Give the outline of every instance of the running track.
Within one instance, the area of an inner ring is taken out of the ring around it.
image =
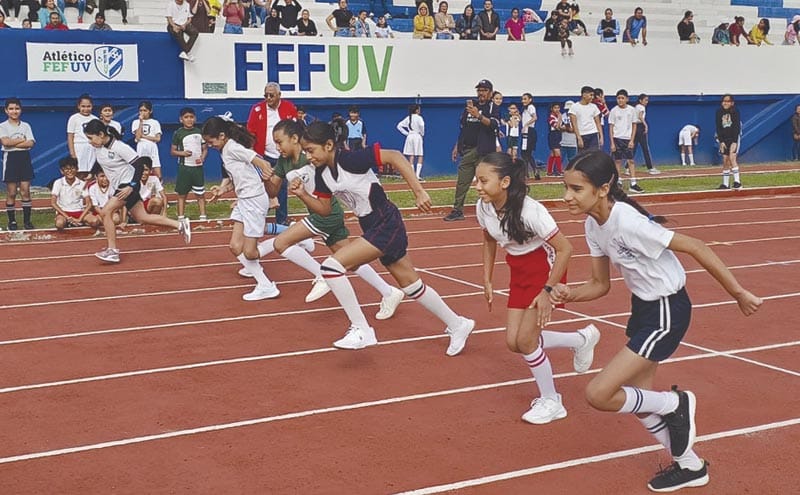
[[[283,291],[278,300],[245,303],[240,297],[253,284],[236,276],[237,267],[227,249],[228,231],[197,231],[188,249],[174,233],[122,237],[123,264],[102,266],[92,255],[104,240],[74,237],[50,242],[0,243],[0,280],[2,284],[0,372],[0,494],[286,493],[357,494],[367,493],[570,494],[647,494],[646,482],[668,458],[632,417],[592,411],[583,399],[584,384],[623,346],[629,294],[617,278],[608,297],[555,312],[551,329],[576,329],[592,321],[603,331],[593,369],[584,376],[572,372],[570,352],[549,352],[569,417],[546,426],[530,426],[519,419],[537,390],[523,361],[505,349],[503,329],[507,270],[499,254],[494,286],[498,289],[493,313],[488,312],[482,298],[481,235],[473,215],[465,222],[443,223],[438,215],[407,219],[412,257],[426,280],[457,310],[476,319],[477,329],[460,357],[446,358],[444,326],[415,304],[404,301],[393,320],[374,322],[379,296],[357,279],[353,281],[382,345],[356,352],[332,350],[330,343],[341,336],[348,325],[332,294],[309,306],[303,303],[311,277],[286,261],[270,256],[262,265]],[[721,196],[648,206],[674,220],[669,227],[708,241],[745,286],[767,300],[758,315],[745,319],[725,292],[691,260],[683,259],[695,308],[693,324],[681,349],[661,368],[657,382],[664,389],[677,382],[698,395],[698,453],[710,460],[711,484],[691,494],[793,494],[800,480],[794,460],[800,457],[800,335],[792,316],[800,300],[800,194],[762,197]],[[568,277],[574,282],[586,279],[590,269],[581,222],[558,207],[550,209],[576,249]],[[319,245],[315,255],[321,259],[327,252]]]

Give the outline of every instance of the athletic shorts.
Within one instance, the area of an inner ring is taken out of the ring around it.
[[[543,247],[522,255],[516,255],[506,254],[506,262],[509,267],[510,273],[509,296],[507,307],[517,309],[527,309],[531,304],[536,296],[540,294],[550,275],[551,267],[548,258],[548,253]],[[561,282],[566,284],[566,273]]]
[[[613,158],[616,160],[624,160],[622,159],[633,160],[633,150],[629,147],[630,143],[629,139],[614,138],[614,142],[616,149],[613,153]]]
[[[738,153],[739,147],[739,139],[735,139],[737,140],[722,140],[721,139],[720,144],[725,144],[725,148],[723,152],[722,153],[723,156],[729,156],[730,154],[731,146],[736,143],[736,153]]]
[[[399,210],[393,203],[388,202],[378,210],[374,210],[369,215],[359,218],[359,223],[363,231],[362,237],[384,254],[379,258],[384,267],[390,265],[404,257],[407,251],[408,241],[406,230]]]
[[[64,211],[65,214],[69,217],[75,219],[79,219],[83,213],[83,211]]]
[[[626,346],[632,351],[649,360],[658,362],[669,358],[678,347],[690,324],[692,304],[684,287],[674,294],[651,301],[645,301],[632,294],[631,298],[632,312],[627,325],[626,334],[630,339]]]
[[[138,203],[142,201],[139,193],[141,185],[137,184],[133,189],[132,193],[125,199],[125,205],[129,211]],[[114,194],[119,193],[121,188],[117,188]],[[122,187],[128,187],[127,185]]]
[[[344,212],[323,216],[316,214],[310,214],[301,221],[306,227],[310,231],[314,234],[320,236],[324,241],[326,246],[330,247],[339,242],[349,237],[349,230],[345,227],[344,220]]]
[[[527,132],[523,133],[523,137],[522,142],[521,149],[527,151],[535,151],[537,142],[537,136],[536,132],[535,127],[532,126],[528,128]]]
[[[519,137],[517,136],[510,136],[507,138],[507,142],[508,148],[517,148],[519,144]]]
[[[562,137],[562,131],[549,131],[548,136],[548,146],[550,150],[555,150],[560,149],[560,144]]]
[[[30,182],[34,177],[34,173],[30,153],[28,150],[5,152],[3,159],[3,182],[8,183]]]
[[[244,236],[258,239],[264,235],[266,224],[266,219],[269,209],[269,197],[265,192],[257,196],[249,198],[239,198],[231,214],[231,220],[244,224]]]
[[[175,190],[178,195],[185,196],[191,191],[197,195],[202,195],[204,192],[204,172],[202,166],[193,167],[182,165],[178,165],[178,169]]]
[[[583,141],[583,147],[581,151],[600,150],[598,133],[590,133],[592,134],[582,135],[581,137]]]
[[[692,146],[693,142],[691,130],[683,130],[679,132],[679,137],[678,142],[679,146]]]

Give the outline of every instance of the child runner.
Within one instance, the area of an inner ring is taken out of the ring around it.
[[[8,230],[17,230],[18,226],[16,221],[15,206],[17,191],[20,194],[23,212],[23,224],[26,231],[35,228],[31,221],[31,213],[32,207],[30,185],[34,175],[30,153],[31,148],[35,145],[35,139],[31,128],[29,124],[20,120],[22,109],[20,100],[16,98],[8,98],[5,103],[5,112],[8,119],[0,125],[0,141],[2,145],[3,157],[3,181],[6,185],[6,211],[8,219]]]
[[[185,216],[185,205],[188,193],[191,189],[197,200],[199,211],[199,219],[203,221],[207,220],[205,198],[203,164],[207,155],[207,145],[203,142],[201,130],[195,126],[196,116],[194,109],[187,107],[180,109],[180,121],[183,126],[174,133],[171,146],[171,155],[178,158],[178,169],[175,190],[178,196],[177,208],[179,221]]]
[[[83,94],[78,99],[76,107],[78,111],[68,118],[67,129],[67,143],[69,155],[77,160],[78,164],[78,177],[84,180],[90,177],[90,173],[95,163],[95,148],[90,144],[88,139],[84,132],[84,128],[87,123],[98,118],[92,114],[93,104],[93,99],[87,94]]]
[[[131,125],[135,140],[137,144],[136,151],[142,157],[149,157],[152,161],[153,172],[156,177],[161,178],[161,164],[159,156],[158,144],[161,140],[162,130],[159,121],[153,118],[153,107],[151,101],[141,101],[138,108],[139,118],[133,121]]]
[[[400,212],[388,199],[372,169],[385,163],[393,164],[413,190],[417,206],[426,213],[431,210],[429,197],[416,178],[411,166],[399,152],[392,150],[382,150],[377,142],[372,148],[353,152],[341,150],[340,145],[347,132],[322,122],[315,122],[306,129],[301,142],[308,158],[315,167],[315,196],[308,194],[300,178],[291,182],[291,190],[314,212],[324,216],[332,212],[331,200],[334,195],[356,214],[363,232],[362,237],[354,240],[323,261],[320,271],[349,318],[351,325],[344,337],[333,344],[337,347],[347,349],[358,349],[377,344],[374,328],[370,327],[360,307],[352,286],[345,275],[346,271],[370,262],[379,258],[402,288],[406,295],[416,300],[446,324],[450,340],[446,355],[453,356],[462,351],[475,324],[473,320],[458,315],[449,308],[435,290],[422,282],[406,252],[408,240]]]
[[[629,190],[638,193],[644,192],[642,188],[637,184],[635,164],[633,160],[633,151],[635,143],[637,114],[635,108],[628,105],[628,92],[624,89],[619,89],[616,94],[617,105],[609,113],[608,117],[609,127],[610,147],[618,172],[618,176],[621,176],[622,159],[626,159],[630,176],[630,185]]]
[[[85,183],[77,177],[78,169],[77,160],[71,156],[61,159],[59,165],[62,177],[54,182],[51,192],[51,206],[55,211],[55,228],[60,231],[68,227],[74,227],[83,225],[87,210],[84,203],[83,194]]]
[[[721,107],[717,110],[715,119],[716,125],[716,132],[720,145],[719,151],[723,156],[723,172],[722,183],[717,189],[729,189],[731,175],[733,175],[733,188],[738,189],[742,188],[737,157],[742,127],[739,111],[735,108],[734,97],[730,94],[726,94],[722,96]]]
[[[261,178],[268,179],[273,175],[273,168],[252,149],[256,138],[244,128],[231,120],[227,115],[212,117],[205,122],[202,131],[203,138],[207,144],[221,152],[223,179],[220,185],[211,187],[212,197],[211,201],[215,201],[227,191],[234,189],[238,199],[230,217],[234,222],[230,245],[230,250],[256,280],[257,284],[253,291],[242,296],[245,301],[252,301],[278,297],[280,292],[274,283],[266,276],[260,263],[257,242],[265,231],[266,219],[269,208],[269,198]]]
[[[325,217],[313,212],[301,221],[290,226],[276,237],[258,244],[259,255],[263,257],[275,250],[283,256],[313,274],[315,278],[312,289],[305,299],[306,303],[318,300],[331,290],[321,276],[321,265],[307,253],[314,250],[313,236],[318,235],[322,237],[326,245],[334,253],[349,243],[349,231],[345,226],[343,210],[336,199],[331,198],[331,213]],[[295,179],[300,178],[310,195],[315,191],[315,169],[307,160],[301,146],[300,141],[304,128],[301,123],[290,120],[282,120],[273,128],[273,138],[281,155],[276,164],[273,175],[265,185],[269,194],[275,193],[281,188],[284,180],[290,183]],[[382,279],[369,264],[365,263],[358,267],[355,273],[377,290],[382,298],[376,318],[381,321],[390,318],[395,312],[405,295],[402,291],[391,286]]]
[[[620,189],[618,172],[609,156],[599,151],[581,155],[570,163],[565,174],[565,201],[572,215],[586,214],[585,235],[592,259],[591,280],[576,288],[557,283],[551,294],[553,303],[588,301],[600,298],[610,290],[610,264],[618,269],[632,294],[632,308],[626,331],[629,342],[587,386],[586,397],[593,408],[603,411],[636,414],[641,422],[671,454],[676,462],[652,479],[648,486],[652,491],[664,492],[708,484],[707,463],[694,452],[696,398],[691,392],[678,390],[677,385],[670,391],[653,391],[652,387],[659,362],[668,358],[676,350],[689,326],[691,314],[691,302],[684,287],[686,280],[685,272],[674,252],[686,253],[704,267],[737,302],[742,313],[749,316],[758,310],[762,300],[743,288],[723,263],[704,242],[663,228],[665,217],[652,215]]]
[[[560,146],[561,148],[562,134],[564,129],[563,120],[560,110],[560,103],[553,103],[550,107],[550,113],[548,117],[549,134],[548,135],[548,144],[550,151],[547,164],[547,174],[550,176],[559,176],[563,175],[561,153]]]
[[[544,349],[565,347],[574,349],[574,369],[581,374],[589,369],[593,361],[594,349],[601,335],[594,325],[570,333],[541,330],[550,320],[552,308],[549,294],[554,284],[565,279],[568,262],[572,252],[572,246],[544,207],[529,196],[524,163],[513,160],[508,156],[500,153],[490,153],[483,158],[477,168],[477,190],[480,197],[476,207],[477,219],[483,230],[484,293],[491,312],[493,297],[492,280],[498,244],[506,250],[506,258],[511,274],[506,337],[507,345],[512,352],[522,354],[535,379],[541,395],[531,402],[531,408],[521,417],[524,421],[534,424],[544,424],[568,416],[560,395],[556,392],[551,365]]]
[[[404,145],[403,152],[407,159],[415,167],[415,174],[418,180],[423,181],[421,174],[423,163],[423,139],[425,131],[425,123],[421,113],[421,108],[419,104],[413,104],[409,106],[408,116],[399,122],[396,127],[398,131],[406,137]]]
[[[120,259],[116,241],[116,231],[113,213],[125,207],[136,222],[174,228],[182,235],[187,245],[191,239],[190,223],[185,219],[179,222],[160,215],[153,215],[146,212],[139,195],[140,183],[144,168],[144,160],[129,146],[122,142],[115,129],[96,119],[86,125],[85,132],[92,146],[96,148],[97,164],[102,168],[115,192],[102,212],[102,218],[108,244],[107,248],[94,254],[100,259],[107,262],[118,263]]]
[[[103,103],[100,107],[100,120],[106,125],[114,128],[119,134],[120,136],[124,135],[122,126],[119,122],[113,119],[114,115],[114,109],[110,103]]]
[[[678,143],[681,150],[681,158],[682,166],[687,166],[686,158],[688,152],[689,166],[695,166],[692,146],[699,141],[700,127],[692,124],[686,124],[679,132],[679,138]]]

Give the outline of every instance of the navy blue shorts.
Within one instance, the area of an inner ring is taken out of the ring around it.
[[[562,131],[554,131],[550,130],[548,134],[548,145],[550,150],[556,150],[556,149],[560,150],[560,144],[562,137]]]
[[[580,151],[600,150],[599,140],[598,133],[590,133],[592,134],[582,135],[581,137],[583,141],[583,147]]]
[[[407,251],[408,241],[405,226],[398,208],[392,203],[387,201],[385,205],[366,216],[359,218],[359,223],[363,231],[362,237],[380,250],[383,254],[379,259],[384,266],[390,265],[404,257]]]
[[[645,301],[632,294],[632,313],[627,324],[626,335],[630,338],[627,347],[636,353],[649,360],[658,362],[669,358],[678,347],[690,324],[692,304],[684,287],[674,294],[654,301]]]
[[[30,182],[34,177],[30,152],[27,150],[7,152],[4,153],[2,168],[3,170],[3,182],[8,183]]]
[[[628,139],[614,138],[614,144],[616,149],[613,153],[613,158],[616,160],[620,160],[624,159],[633,160],[633,150],[629,148],[630,144],[630,140]]]
[[[130,195],[124,200],[126,208],[130,211],[137,203],[142,201],[139,192],[142,184],[137,184],[133,189]],[[115,190],[115,195],[120,192],[121,188],[126,186],[121,184],[120,187]]]

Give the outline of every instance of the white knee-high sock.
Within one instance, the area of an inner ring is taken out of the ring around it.
[[[730,171],[726,169],[724,170],[723,171],[722,180],[722,184],[726,186],[729,186],[730,180]]]
[[[638,418],[642,425],[655,437],[658,442],[664,446],[667,452],[671,454],[669,432],[665,421],[662,416],[655,414],[651,414],[643,418]],[[672,458],[683,468],[695,471],[703,468],[703,462],[695,452],[691,449],[682,456]]]
[[[320,276],[320,264],[310,256],[306,250],[296,245],[292,245],[283,251],[282,256],[310,273],[315,277]]]
[[[420,278],[417,281],[402,289],[408,297],[415,300],[445,323],[449,329],[457,328],[460,322],[459,316],[445,303],[437,292],[431,287],[426,285]]]
[[[357,275],[378,291],[382,297],[390,296],[392,287],[382,279],[372,267],[368,264],[363,264],[355,272]]]
[[[740,174],[738,166],[736,167],[731,169],[731,171],[733,175],[733,180],[736,182],[740,182]]]
[[[258,244],[257,247],[260,257],[262,258],[275,250],[274,245],[274,237],[264,241]]]
[[[353,325],[366,329],[369,325],[363,312],[361,309],[355,293],[351,284],[345,275],[346,270],[338,261],[329,256],[321,265],[320,270],[322,275]]]
[[[683,151],[681,154],[681,161],[682,165],[686,165],[686,155]]]
[[[673,412],[677,409],[679,401],[677,394],[671,391],[661,392],[640,389],[635,387],[623,386],[622,389],[625,392],[626,398],[624,405],[618,412],[621,413],[654,413],[662,416],[669,413]]]
[[[557,348],[576,348],[584,344],[585,340],[583,336],[576,332],[563,332],[547,331],[543,330],[541,333],[540,344],[544,349]]]
[[[555,399],[557,395],[554,382],[551,364],[545,352],[541,347],[537,347],[532,353],[522,356],[529,367],[537,383],[541,396]]]
[[[421,162],[417,162],[416,165],[416,171],[415,169],[416,176],[418,179],[421,178],[421,172],[423,167],[423,163]]]
[[[250,260],[246,258],[244,254],[241,254],[237,256],[238,261],[239,260],[249,273],[253,275],[256,280],[258,285],[271,285],[272,283],[269,279],[264,272],[259,260]]]
[[[689,164],[693,166],[695,165],[695,163],[693,153],[689,153],[688,155],[689,159]]]

